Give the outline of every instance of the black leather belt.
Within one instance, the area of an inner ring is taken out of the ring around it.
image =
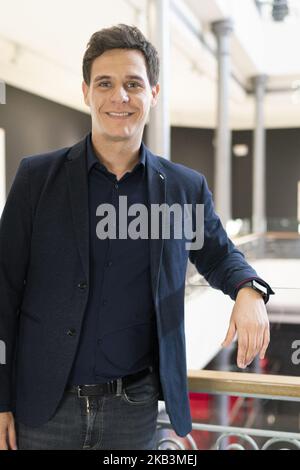
[[[136,381],[144,377],[149,374],[153,370],[152,366],[147,368],[134,374],[123,377],[109,382],[96,384],[86,385],[74,385],[66,388],[66,392],[76,393],[79,397],[92,396],[96,396],[108,394],[115,394],[117,391],[118,380],[121,380],[122,385],[122,389],[127,385]]]

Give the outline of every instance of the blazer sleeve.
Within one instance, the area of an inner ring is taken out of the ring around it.
[[[0,222],[0,340],[5,344],[5,360],[0,365],[0,411],[9,411],[12,401],[12,379],[18,322],[18,316],[19,310],[22,300],[24,288],[26,281],[26,275],[29,257],[32,227],[32,216],[30,196],[29,165],[28,161],[25,157],[20,163],[3,210]]]
[[[251,279],[257,279],[267,287],[270,294],[274,293],[269,285],[264,280],[260,278],[256,272],[247,262],[242,252],[240,252],[229,238],[219,218],[214,209],[214,205],[211,192],[208,187],[206,179],[202,174],[202,179],[200,203],[204,205],[204,235],[202,248],[198,250],[190,250],[189,255],[190,261],[194,264],[198,271],[207,281],[212,287],[221,290],[235,300],[239,285],[244,281]]]

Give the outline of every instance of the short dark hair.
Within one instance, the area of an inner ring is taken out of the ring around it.
[[[143,53],[146,63],[147,73],[150,85],[154,87],[157,83],[159,78],[159,60],[158,53],[154,46],[149,42],[137,27],[124,24],[118,24],[118,25],[95,32],[91,37],[88,43],[83,59],[82,69],[84,81],[89,85],[90,83],[92,63],[99,56],[108,50],[117,49],[129,49],[138,50]]]

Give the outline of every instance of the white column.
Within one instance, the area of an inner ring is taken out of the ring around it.
[[[6,103],[6,90],[5,83],[4,81],[0,79],[0,105]]]
[[[5,204],[6,198],[6,174],[5,153],[5,134],[4,130],[0,128],[0,218]]]
[[[147,144],[152,151],[170,160],[170,97],[169,97],[170,83],[170,0],[149,0],[148,8],[149,30],[149,39],[157,49],[160,59],[160,76],[159,80],[160,86],[160,91],[157,105],[151,109],[147,135]]]
[[[267,227],[266,218],[266,211],[265,207],[266,203],[266,199],[265,160],[265,138],[264,115],[264,97],[267,78],[264,74],[253,78],[253,82],[255,89],[255,102],[256,106],[255,115],[255,124],[253,148],[253,173],[252,196],[253,213],[252,220],[252,231],[255,233],[264,233]]]
[[[227,223],[231,218],[231,134],[229,126],[229,93],[230,71],[230,35],[233,30],[233,25],[231,19],[219,21],[212,23],[212,29],[217,39],[218,47],[217,51],[218,67],[217,123],[215,145],[215,166],[214,197],[216,210],[225,228]]]

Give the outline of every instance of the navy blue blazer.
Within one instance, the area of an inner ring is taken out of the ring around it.
[[[17,420],[31,426],[38,426],[48,421],[54,414],[63,395],[78,343],[89,290],[89,220],[85,138],[76,145],[45,154],[26,157],[22,159],[7,199],[0,224],[0,339],[6,343],[6,363],[0,366],[0,411],[13,411]],[[228,237],[214,209],[212,195],[202,174],[184,166],[154,155],[146,147],[148,166],[147,175],[150,204],[188,204],[203,203],[205,208],[204,247],[196,251],[185,250],[186,239],[151,239],[151,282],[157,321],[161,394],[175,432],[183,437],[192,430],[188,395],[184,322],[184,299],[187,262],[189,258],[210,285],[235,299],[237,285],[243,280],[258,276]]]

